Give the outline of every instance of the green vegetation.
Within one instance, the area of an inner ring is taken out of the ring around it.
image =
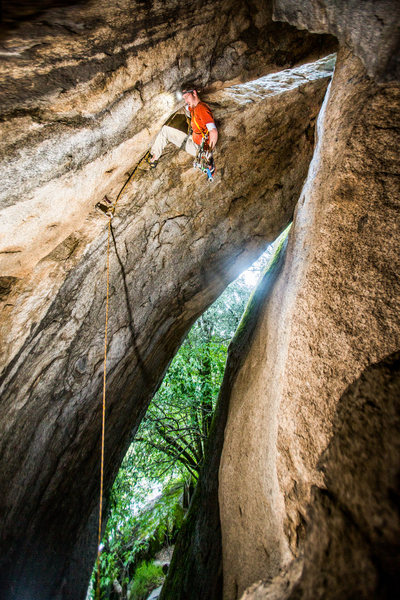
[[[150,592],[157,587],[163,582],[163,574],[162,567],[154,564],[155,563],[142,562],[135,571],[134,580],[130,590],[132,600],[146,600]]]
[[[224,293],[195,323],[171,364],[160,388],[153,400],[120,469],[111,493],[109,516],[102,544],[100,590],[101,600],[146,599],[152,590],[162,583],[162,569],[152,562],[159,551],[174,544],[202,466],[205,446],[224,370],[228,345],[238,325],[252,287],[242,276],[228,287]],[[265,255],[254,269],[258,275],[270,257]],[[95,598],[93,575],[87,598]]]

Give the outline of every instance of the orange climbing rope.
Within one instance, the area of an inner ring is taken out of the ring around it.
[[[142,162],[147,158],[150,152],[146,152],[144,156],[139,161],[121,188],[114,202],[110,207],[109,214],[107,244],[106,275],[106,311],[105,324],[104,347],[103,384],[102,413],[101,453],[100,478],[99,518],[98,523],[97,565],[96,590],[96,598],[100,600],[100,551],[102,523],[103,501],[104,473],[104,458],[105,436],[106,393],[107,356],[107,343],[108,325],[109,303],[110,256],[111,219],[114,214],[116,206],[122,194],[128,183],[134,179]]]
[[[107,215],[109,218],[108,225],[107,248],[106,271],[106,313],[105,324],[104,347],[103,384],[102,413],[101,453],[100,478],[99,518],[98,523],[97,565],[96,590],[97,599],[100,600],[100,551],[102,523],[103,501],[104,473],[104,458],[105,436],[106,391],[107,357],[107,341],[108,325],[109,303],[110,253],[111,219],[114,214],[116,206],[122,194],[128,183],[134,179],[142,162],[147,158],[150,152],[146,152],[144,156],[139,161],[121,188],[115,200],[111,205]]]
[[[106,271],[106,313],[105,324],[104,347],[103,385],[102,412],[101,454],[100,477],[100,488],[99,509],[98,532],[97,557],[96,598],[100,600],[100,555],[103,503],[104,469],[105,428],[106,398],[107,338],[108,328],[109,300],[110,259],[110,247],[111,225],[111,220],[113,216],[118,202],[124,190],[130,181],[134,180],[138,172],[139,167],[148,157],[150,152],[148,150],[141,158],[134,168],[132,172],[122,186],[117,196],[115,201],[111,203],[106,213],[109,218],[108,225],[107,248]],[[167,120],[167,125],[175,115],[177,111]]]
[[[109,220],[108,225],[107,251],[106,268],[106,313],[105,324],[104,347],[103,385],[102,414],[101,454],[100,477],[100,488],[99,511],[98,534],[97,557],[97,598],[100,600],[100,553],[101,535],[102,521],[103,499],[104,465],[105,428],[106,396],[106,378],[107,356],[107,343],[108,323],[109,301],[109,294],[110,250],[111,219]]]

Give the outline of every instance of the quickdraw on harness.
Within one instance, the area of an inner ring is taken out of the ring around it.
[[[213,182],[213,178],[215,173],[215,166],[212,151],[207,148],[208,134],[204,133],[198,124],[193,113],[193,119],[202,136],[202,141],[193,164],[194,168],[199,168],[202,172],[206,174],[209,182]]]

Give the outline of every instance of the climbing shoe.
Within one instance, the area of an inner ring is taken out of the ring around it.
[[[146,160],[149,165],[151,169],[155,169],[158,163],[158,159],[154,159],[152,155],[149,155]]]

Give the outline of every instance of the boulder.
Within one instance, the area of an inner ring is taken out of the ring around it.
[[[162,586],[161,586],[152,591],[152,593],[148,596],[147,600],[156,600],[160,597],[161,589],[162,591]]]

